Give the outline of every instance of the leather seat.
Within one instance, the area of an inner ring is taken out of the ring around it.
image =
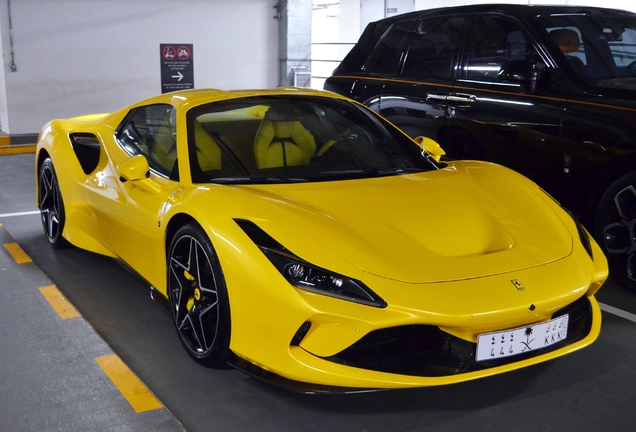
[[[277,113],[270,108],[264,118],[255,137],[254,146],[254,151],[257,167],[259,169],[276,167],[293,166],[308,164],[310,159],[316,154],[316,143],[314,137],[302,124],[299,120],[294,120],[288,116],[284,116]]]
[[[567,54],[578,52],[580,48],[580,41],[579,36],[575,31],[568,29],[555,29],[550,32],[551,37],[559,47],[569,61],[579,74],[586,76],[585,66],[582,60],[578,57]]]
[[[194,135],[194,145],[196,152],[196,161],[199,167],[202,172],[222,169],[222,156],[221,151],[217,143],[214,139],[204,128],[199,121],[195,120],[193,121]]]

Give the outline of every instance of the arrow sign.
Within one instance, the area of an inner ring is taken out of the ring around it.
[[[163,93],[194,88],[193,55],[193,45],[180,43],[178,44],[160,44],[161,74],[161,88]]]

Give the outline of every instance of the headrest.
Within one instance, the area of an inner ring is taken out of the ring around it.
[[[290,104],[281,105],[271,106],[265,114],[264,118],[272,122],[292,122],[301,120],[305,115],[304,111]]]
[[[578,34],[574,31],[569,29],[558,29],[550,32],[550,35],[560,48],[562,52],[566,53],[570,53],[578,51],[580,46],[580,42]]]

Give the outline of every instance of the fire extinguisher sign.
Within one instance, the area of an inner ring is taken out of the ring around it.
[[[161,68],[161,79],[162,93],[166,93],[174,91],[194,88],[193,59],[193,44],[160,44]]]

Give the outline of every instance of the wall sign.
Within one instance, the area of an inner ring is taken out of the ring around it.
[[[161,68],[161,76],[162,94],[174,91],[194,88],[193,75],[193,44],[160,44]]]

